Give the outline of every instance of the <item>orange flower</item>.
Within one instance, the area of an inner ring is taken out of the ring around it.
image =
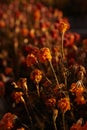
[[[73,124],[73,126],[69,129],[72,130],[82,130],[82,128],[80,124]]]
[[[39,20],[41,16],[41,13],[39,9],[38,9],[34,12],[34,16],[35,20]]]
[[[82,126],[82,130],[86,130],[87,128],[87,120],[86,123]]]
[[[4,129],[2,130],[11,130],[14,126],[13,127],[14,121],[16,118],[17,118],[15,114],[7,113],[3,116],[3,117],[0,122],[0,126],[1,124]]]
[[[0,83],[0,96],[4,96],[5,92],[5,87],[3,82],[1,80]]]
[[[23,28],[21,31],[22,35],[24,36],[28,36],[29,32],[29,30],[27,28]]]
[[[50,61],[51,61],[52,58],[51,53],[49,49],[50,48],[43,47],[45,48],[41,48],[40,50],[39,57],[39,61],[43,63],[43,62]]]
[[[0,28],[4,28],[6,25],[6,24],[2,19],[0,22]]]
[[[41,81],[42,77],[42,71],[38,69],[36,69],[33,71],[32,72],[30,76],[30,78],[36,82],[37,84]]]
[[[47,107],[54,107],[56,103],[56,99],[52,97],[52,98],[47,99],[45,103]]]
[[[12,95],[13,100],[14,99],[16,103],[23,102],[24,101],[22,95],[23,97],[23,93],[21,92],[13,92]]]
[[[34,56],[36,55],[31,54],[27,54],[29,55],[26,57],[26,63],[28,67],[29,67],[35,64],[37,60],[38,59]]]
[[[60,22],[59,29],[60,32],[65,33],[69,27],[68,28],[68,24],[64,22]]]
[[[84,96],[80,95],[75,98],[75,102],[79,105],[82,104],[86,104],[86,99],[85,101]]]
[[[29,33],[29,36],[32,38],[36,37],[35,36],[35,30],[33,29],[31,29]]]
[[[79,87],[77,83],[73,83],[72,82],[70,91],[76,95],[76,96],[81,95],[83,95],[81,94],[85,91],[83,86],[81,85],[80,84]]]
[[[68,109],[69,111],[71,107],[70,108],[70,103],[69,98],[61,98],[58,102],[58,106],[61,110],[61,111],[65,113]]]

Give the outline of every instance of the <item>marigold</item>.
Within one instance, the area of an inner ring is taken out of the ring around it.
[[[33,71],[32,72],[30,76],[30,78],[38,84],[41,80],[42,78],[42,71],[38,69],[36,69]]]
[[[22,92],[13,92],[12,95],[13,100],[14,99],[16,103],[23,102],[23,96],[22,98],[23,94]]]
[[[13,123],[14,125],[14,120],[17,118],[15,114],[7,113],[3,116],[3,117],[0,122],[1,125],[2,123],[2,128],[3,126],[4,130],[10,130],[14,127]]]
[[[69,129],[72,130],[82,130],[82,128],[80,124],[73,124],[71,128]]]
[[[38,59],[34,56],[36,55],[31,54],[27,54],[29,55],[26,57],[26,63],[28,67],[29,67],[35,64],[37,60]]]
[[[63,33],[65,33],[69,27],[68,28],[68,24],[64,22],[60,22],[59,27],[59,31]]]
[[[85,91],[83,86],[80,84],[79,86],[77,83],[73,83],[72,82],[70,91],[76,95],[78,96],[79,95],[83,95],[81,94]]]
[[[39,61],[43,63],[43,62],[50,61],[51,61],[52,58],[51,53],[49,49],[50,48],[43,47],[45,48],[41,48],[39,54]]]
[[[79,105],[82,104],[86,104],[86,100],[85,100],[84,96],[80,96],[82,95],[78,96],[75,98],[75,102]]]
[[[61,111],[65,113],[66,111],[71,109],[70,104],[69,98],[61,98],[58,102],[58,106],[61,110]]]
[[[54,107],[56,103],[56,99],[53,97],[48,99],[47,99],[45,103],[47,107]]]

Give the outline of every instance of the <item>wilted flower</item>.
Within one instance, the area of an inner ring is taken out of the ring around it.
[[[51,61],[52,58],[51,53],[49,49],[50,48],[43,47],[45,48],[41,48],[40,50],[39,57],[39,61],[43,63],[43,62],[50,61]]]
[[[45,103],[47,107],[53,108],[53,106],[54,108],[56,104],[56,100],[53,96],[52,98],[47,99]]]
[[[80,95],[76,97],[74,101],[79,105],[84,104],[86,104],[86,100],[85,100],[84,96]]]
[[[1,130],[11,130],[14,126],[14,122],[17,117],[15,114],[7,113],[3,116],[3,117],[0,122],[0,127],[1,125],[3,129]]]
[[[30,78],[34,81],[36,82],[34,83],[38,83],[37,84],[41,81],[42,77],[42,71],[38,69],[36,69],[33,71],[32,72],[30,76]]]
[[[21,92],[13,92],[12,95],[13,100],[14,99],[16,103],[24,102],[22,95],[23,97],[23,93]]]
[[[81,125],[77,124],[73,124],[73,126],[69,129],[72,130],[82,130]]]
[[[77,83],[73,83],[72,82],[70,91],[76,95],[77,96],[78,95],[82,95],[82,94],[85,90],[83,86],[81,85],[80,84],[79,87]]]
[[[70,102],[69,98],[61,98],[58,102],[58,106],[63,113],[64,113],[69,110],[71,109]]]
[[[37,60],[36,56],[32,54],[28,54],[28,56],[26,58],[26,63],[28,67],[29,67],[35,64]]]
[[[60,22],[59,27],[59,31],[63,33],[65,33],[68,29],[69,28],[68,24],[64,22]]]

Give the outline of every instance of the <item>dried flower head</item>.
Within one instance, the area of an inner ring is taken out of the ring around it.
[[[21,92],[13,92],[12,95],[13,100],[14,99],[16,103],[19,103],[24,101],[22,95],[23,97],[23,93]]]
[[[42,71],[38,69],[34,69],[36,70],[33,70],[30,76],[30,78],[34,81],[36,81],[34,82],[38,84],[41,80],[42,78]]]
[[[52,98],[47,99],[45,103],[47,107],[53,108],[53,106],[54,108],[56,104],[56,100],[53,96]]]
[[[84,96],[80,95],[81,96],[77,96],[74,101],[79,105],[84,104],[86,104],[86,100],[85,100]]]
[[[71,128],[69,129],[72,130],[82,130],[81,125],[77,124],[73,124]]]
[[[1,124],[3,128],[3,130],[11,130],[14,126],[14,122],[17,117],[15,114],[7,113],[3,116],[3,117],[0,122],[0,126]]]
[[[72,82],[70,91],[77,96],[80,95],[82,95],[85,90],[83,86],[82,85],[78,85],[78,83],[73,83]]]
[[[61,98],[58,102],[58,106],[63,113],[67,112],[66,111],[71,109],[70,102],[69,98]]]
[[[64,22],[60,22],[59,27],[59,31],[62,33],[64,33],[68,30],[69,26],[68,24]]]
[[[50,61],[51,61],[52,58],[51,53],[49,49],[50,48],[43,47],[45,48],[41,48],[39,54],[39,61],[43,63],[43,62]]]
[[[28,67],[29,67],[35,64],[37,60],[36,56],[32,54],[28,54],[26,58],[26,63]]]

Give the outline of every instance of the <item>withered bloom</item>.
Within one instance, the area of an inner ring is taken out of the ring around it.
[[[85,100],[84,96],[80,95],[81,96],[77,96],[74,101],[79,105],[84,104],[86,104],[86,100]]]
[[[85,90],[83,86],[80,84],[78,86],[78,83],[73,83],[72,82],[70,91],[77,96],[80,95],[82,95]]]
[[[52,58],[51,53],[49,49],[50,48],[43,47],[45,48],[41,48],[39,54],[39,60],[42,64],[43,63],[47,61],[51,61]]]
[[[24,100],[22,96],[23,96],[23,93],[21,92],[13,92],[12,95],[12,97],[16,103],[24,102]]]
[[[64,113],[69,110],[71,109],[70,102],[69,98],[61,98],[58,102],[58,106],[63,113]]]
[[[36,63],[37,61],[37,57],[36,56],[32,54],[28,54],[26,58],[26,63],[28,67],[30,67]]]
[[[68,24],[64,22],[60,22],[59,27],[59,31],[62,33],[64,33],[68,30],[69,26]]]
[[[41,80],[42,78],[42,71],[38,69],[34,69],[36,70],[33,70],[30,76],[30,77],[34,82],[38,84]]]
[[[0,130],[11,130],[14,126],[14,122],[17,117],[15,114],[7,113],[3,116],[3,117],[0,122],[0,128],[4,128]]]
[[[47,99],[45,103],[47,107],[53,108],[53,106],[54,108],[56,104],[56,100],[53,96],[52,98]]]

